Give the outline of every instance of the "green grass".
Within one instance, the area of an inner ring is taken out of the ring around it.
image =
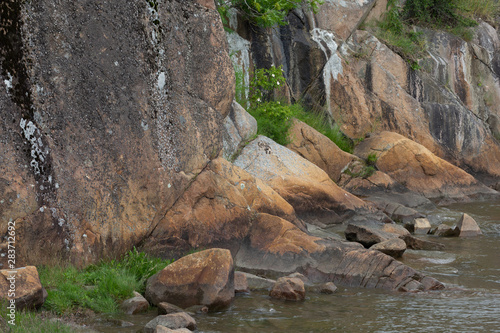
[[[75,328],[67,325],[59,321],[55,320],[48,320],[44,318],[38,314],[34,312],[26,311],[19,311],[16,313],[15,324],[16,325],[4,324],[0,328],[2,332],[15,333],[71,333],[75,332]]]
[[[372,32],[395,51],[408,61],[412,69],[420,69],[417,61],[425,55],[426,46],[421,34],[415,31],[414,26],[419,26],[437,30],[443,30],[458,36],[467,41],[473,40],[473,34],[472,27],[477,25],[476,19],[480,18],[491,21],[500,13],[500,5],[494,0],[407,0],[402,8],[397,0],[389,0],[386,13],[383,17],[375,26],[371,26]]]
[[[47,290],[48,296],[42,308],[62,315],[77,308],[87,308],[99,313],[115,313],[119,311],[119,303],[133,295],[133,291],[144,292],[147,279],[170,263],[170,261],[154,258],[138,252],[135,248],[120,260],[104,261],[81,270],[79,270],[72,266],[62,267],[39,267],[40,280]]]
[[[280,102],[267,102],[260,104],[257,108],[249,109],[249,113],[257,120],[258,128],[258,134],[266,136],[270,138],[281,145],[285,145],[289,144],[291,139],[289,133],[293,118],[300,120],[312,127],[319,132],[327,137],[341,149],[352,154],[353,148],[353,142],[343,134],[337,124],[330,125],[327,116],[318,113],[308,112],[298,103],[290,105]]]

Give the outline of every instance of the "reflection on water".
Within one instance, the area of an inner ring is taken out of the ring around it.
[[[500,201],[456,205],[438,209],[429,213],[429,220],[436,226],[441,223],[455,224],[463,211],[469,213],[478,223],[484,235],[472,238],[440,238],[429,236],[428,239],[446,244],[446,251],[406,251],[402,262],[438,279],[447,285],[447,290],[439,292],[419,293],[400,293],[364,289],[340,288],[334,295],[322,295],[309,293],[306,301],[297,303],[272,300],[266,294],[260,293],[237,297],[229,311],[213,314],[195,316],[198,323],[198,332],[212,333],[219,332],[243,333],[266,332],[426,332],[500,332]],[[137,332],[137,327],[129,332]],[[127,332],[123,328],[119,332]]]

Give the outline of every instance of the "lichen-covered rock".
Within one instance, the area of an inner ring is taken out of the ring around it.
[[[31,266],[21,268],[0,270],[0,298],[7,303],[7,306],[11,306],[11,300],[13,300],[15,305],[15,309],[19,310],[26,309],[37,309],[42,306],[47,296],[46,292],[41,284],[36,267]]]
[[[390,132],[381,132],[363,141],[356,149],[356,154],[365,158],[371,153],[375,152],[378,157],[376,164],[377,168],[386,173],[392,178],[404,185],[409,189],[430,198],[452,197],[462,199],[472,195],[485,194],[494,195],[496,192],[479,183],[475,178],[461,169],[436,156],[423,146],[396,133]]]
[[[224,308],[228,306],[234,297],[234,268],[232,256],[229,250],[221,249],[210,249],[186,256],[174,262],[158,273],[148,279],[146,289],[146,298],[151,304],[155,305],[161,302],[168,302],[183,308],[186,308],[193,305],[204,305],[213,310]]]
[[[352,215],[354,212],[369,209],[363,201],[338,187],[323,170],[290,150],[263,136],[260,136],[244,148],[234,164],[240,167],[256,177],[262,180],[271,187],[293,206],[299,215],[309,215],[324,216],[326,223],[337,223],[343,220],[345,216]]]
[[[43,263],[54,257],[71,258],[79,264],[107,256],[122,254],[143,239],[182,193],[189,182],[222,148],[220,128],[234,98],[234,72],[227,51],[227,42],[219,14],[212,6],[202,6],[192,1],[149,1],[136,0],[115,2],[81,3],[72,2],[64,6],[53,0],[26,2],[8,0],[1,2],[0,58],[9,59],[1,63],[0,104],[1,121],[0,128],[0,198],[5,200],[0,209],[0,233],[4,236],[9,219],[19,221],[16,226],[19,236],[17,258],[20,264],[27,262]]]

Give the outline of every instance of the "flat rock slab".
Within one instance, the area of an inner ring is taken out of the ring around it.
[[[331,282],[339,286],[377,288],[389,290],[402,290],[410,283],[419,290],[432,290],[443,289],[444,285],[435,279],[429,277],[378,251],[363,249],[359,244],[331,239],[323,239],[316,242],[322,246],[320,251],[311,253],[306,251],[299,253],[287,252],[279,254],[266,252],[252,247],[248,244],[243,244],[235,257],[236,265],[245,271],[272,277],[283,276],[296,272],[301,272],[313,283],[320,283]]]
[[[245,275],[247,280],[249,289],[252,290],[270,290],[274,285],[276,281],[271,279],[261,277],[250,273],[242,272],[243,275]]]

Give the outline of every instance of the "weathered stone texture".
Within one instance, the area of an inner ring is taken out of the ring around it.
[[[222,143],[220,132],[222,121],[229,112],[234,94],[234,74],[227,52],[227,44],[218,12],[193,2],[171,1],[72,2],[62,5],[56,0],[25,2],[9,0],[0,4],[2,33],[0,100],[0,108],[4,121],[0,126],[0,196],[8,201],[0,206],[1,232],[5,233],[8,219],[18,220],[19,247],[31,250],[17,253],[19,262],[44,262],[50,258],[70,256],[77,262],[84,263],[103,256],[122,253],[141,240],[182,193],[191,178],[219,153]]]

